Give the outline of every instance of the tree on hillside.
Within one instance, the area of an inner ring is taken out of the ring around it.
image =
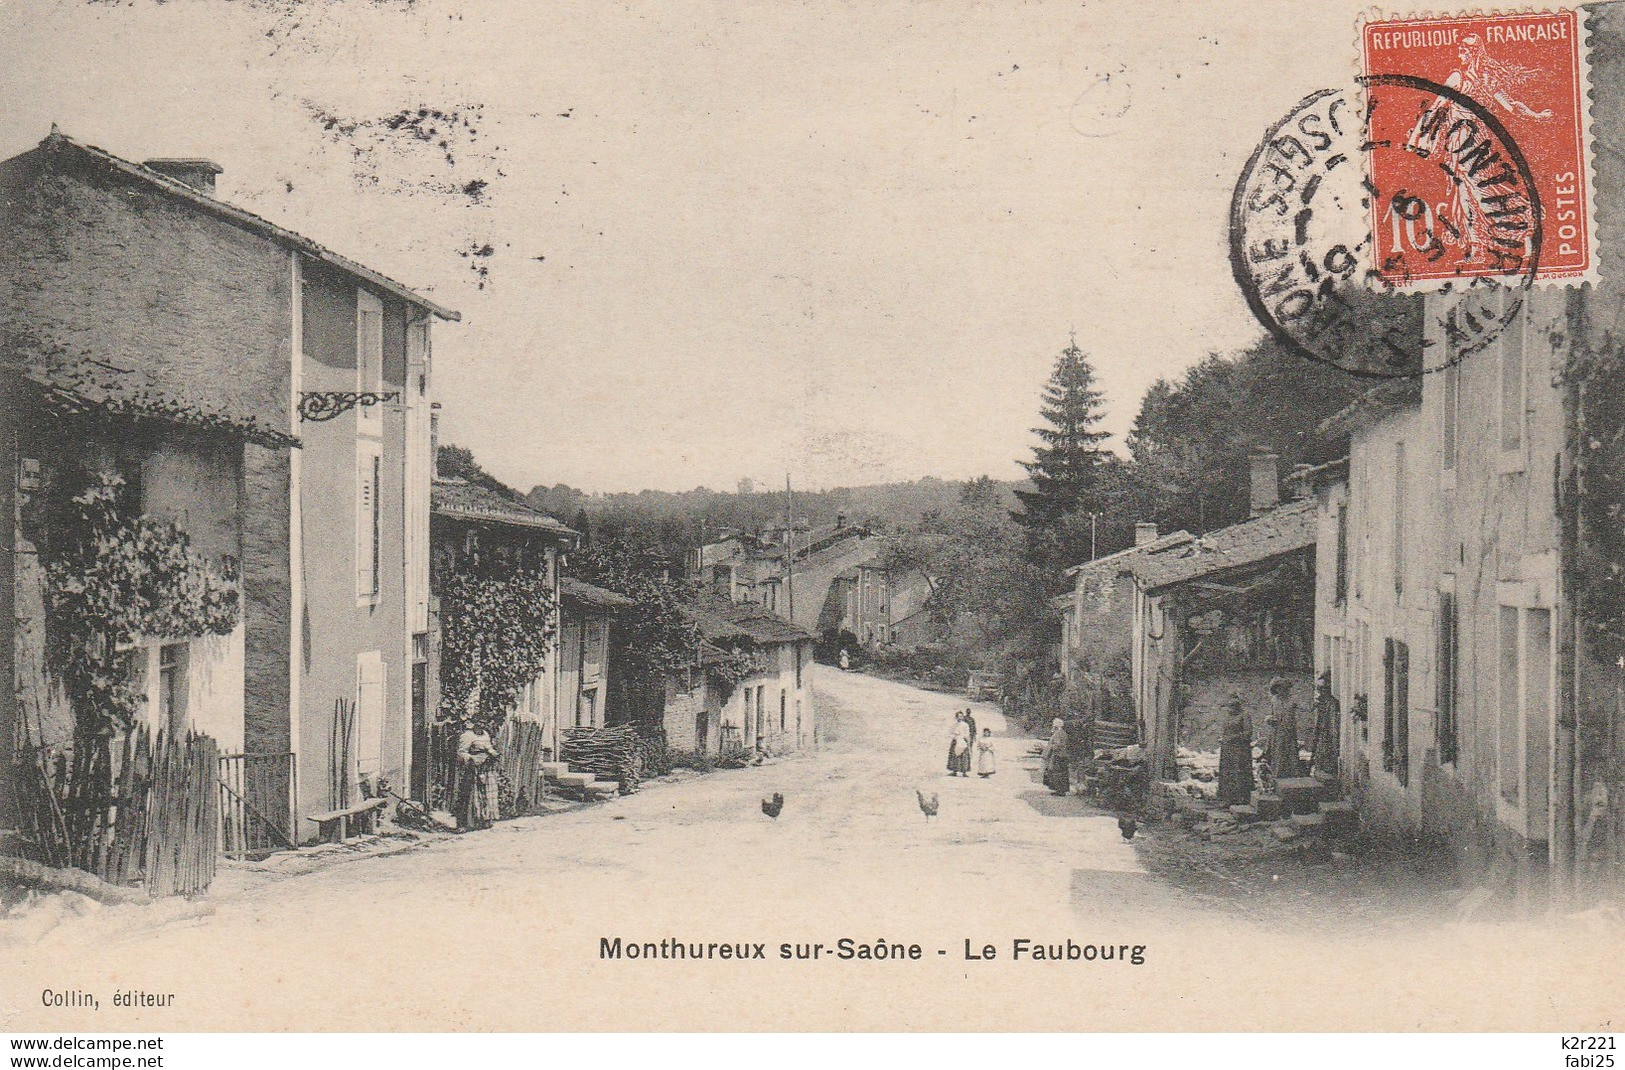
[[[437,460],[438,477],[464,480],[469,483],[481,486],[515,500],[524,500],[519,492],[488,473],[480,464],[468,448],[450,444],[439,445]]]
[[[1104,415],[1104,394],[1095,387],[1095,374],[1090,359],[1072,340],[1061,353],[1043,393],[1042,415],[1046,426],[1033,429],[1041,442],[1033,449],[1033,460],[1024,463],[1032,488],[1016,490],[1021,509],[1011,515],[1027,532],[1030,551],[1036,563],[1053,565],[1070,554],[1058,543],[1067,518],[1076,513],[1102,512],[1104,474],[1117,460],[1102,444],[1110,435],[1097,429]]]
[[[1147,392],[1128,440],[1144,519],[1158,522],[1165,531],[1183,528],[1199,533],[1246,519],[1249,502],[1248,455],[1260,447],[1278,454],[1283,475],[1296,464],[1319,464],[1337,457],[1343,444],[1324,440],[1317,431],[1320,423],[1346,406],[1369,385],[1337,369],[1289,354],[1271,339],[1265,339],[1230,358],[1212,354],[1175,382],[1159,381]]]
[[[979,651],[982,658],[994,664],[1005,654],[1043,648],[1049,641],[1046,573],[1026,557],[1020,530],[1007,506],[1004,486],[985,477],[962,484],[957,503],[923,517],[917,531],[900,538],[894,551],[896,559],[922,569],[933,579],[928,606],[934,620],[948,626],[950,643],[963,649]]]

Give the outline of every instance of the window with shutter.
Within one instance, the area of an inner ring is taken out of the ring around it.
[[[360,602],[369,603],[377,599],[380,588],[381,556],[381,523],[382,515],[380,497],[381,453],[378,442],[358,442],[356,474],[355,556],[357,597]]]
[[[376,776],[381,770],[385,700],[385,668],[380,651],[368,651],[357,655],[356,683],[355,752],[358,771],[362,777]]]

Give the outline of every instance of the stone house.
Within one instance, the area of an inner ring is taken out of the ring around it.
[[[1153,779],[1173,779],[1177,749],[1217,750],[1222,709],[1231,694],[1238,694],[1250,709],[1258,731],[1271,705],[1269,686],[1278,676],[1293,684],[1287,701],[1297,705],[1301,733],[1312,698],[1315,573],[1319,512],[1316,500],[1306,497],[1279,503],[1275,456],[1254,457],[1252,477],[1252,519],[1130,558],[1134,579],[1131,668],[1135,707]]]
[[[174,374],[161,387],[145,373],[155,354],[126,350],[116,371],[95,360],[82,363],[62,353],[8,346],[0,356],[7,403],[0,407],[0,498],[8,517],[0,543],[7,567],[0,572],[0,666],[15,684],[0,695],[0,751],[9,757],[21,747],[65,748],[73,738],[73,712],[58,680],[47,670],[48,603],[46,569],[85,533],[70,502],[76,495],[103,486],[116,487],[124,515],[173,525],[204,567],[220,579],[234,619],[229,631],[197,634],[182,623],[154,624],[120,646],[117,656],[138,697],[135,720],[173,734],[195,731],[211,735],[226,755],[244,751],[244,602],[240,568],[247,531],[241,494],[244,451],[250,443],[267,450],[286,450],[296,442],[250,406],[253,396],[213,397],[207,381],[187,383]],[[131,589],[117,596],[134,601],[139,593]]]
[[[1190,543],[1194,537],[1183,531],[1158,536],[1156,524],[1137,523],[1135,546],[1068,568],[1067,573],[1073,588],[1053,601],[1060,623],[1059,666],[1067,686],[1096,688],[1105,700],[1104,716],[1113,721],[1134,722],[1132,666],[1134,593],[1135,589],[1133,563],[1143,556]]]
[[[836,579],[857,566],[877,561],[883,543],[866,528],[847,524],[845,517],[838,517],[835,523],[806,530],[766,532],[759,535],[737,534],[699,548],[692,557],[692,578],[713,597],[755,605],[809,631],[818,627],[820,619],[827,613]]]
[[[81,366],[97,360],[115,370],[138,367],[152,379],[154,396],[172,395],[183,404],[249,408],[263,425],[300,442],[298,450],[246,440],[237,487],[244,516],[240,568],[243,597],[243,748],[254,755],[297,755],[298,815],[322,811],[333,802],[335,753],[351,754],[362,774],[404,785],[411,763],[411,711],[427,681],[430,392],[430,320],[458,316],[380,274],[214,196],[219,166],[205,160],[157,160],[137,164],[53,131],[39,146],[2,164],[8,229],[17,256],[8,258],[7,331]]]
[[[569,723],[561,727],[601,728],[625,720],[621,690],[611,671],[612,632],[615,618],[633,607],[632,599],[567,575],[561,579],[561,620],[559,642],[558,708]]]
[[[577,543],[577,534],[559,522],[491,488],[462,479],[445,477],[434,479],[430,538],[433,565],[430,577],[432,633],[441,645],[454,625],[446,620],[445,590],[454,577],[502,578],[524,570],[538,572],[551,600],[551,616],[555,630],[543,667],[517,696],[507,716],[539,723],[552,754],[559,753],[560,729],[576,722],[580,643],[569,644],[567,599],[561,593],[560,554]],[[450,785],[458,720],[469,711],[452,707],[442,693],[442,663],[437,648],[423,706],[413,710],[414,763],[411,784],[413,798],[424,799]]]
[[[747,605],[714,604],[689,611],[702,641],[687,672],[668,681],[664,717],[666,739],[670,746],[705,754],[745,751],[776,753],[815,747],[820,740],[810,674],[813,663],[813,636],[770,613]],[[715,670],[733,652],[744,652],[752,657],[749,673],[733,684],[724,683]]]
[[[928,603],[934,587],[931,577],[917,567],[886,568],[876,560],[847,569],[832,579],[816,628],[820,634],[848,632],[866,646],[895,646],[910,648],[932,641],[938,630],[930,618]]]
[[[1625,315],[1625,265],[1616,249],[1601,242],[1597,281],[1582,289],[1504,287],[1498,296],[1500,333],[1474,352],[1458,352],[1445,324],[1457,296],[1427,295],[1423,320],[1430,375],[1374,389],[1326,424],[1325,434],[1349,441],[1348,467],[1319,476],[1321,554],[1334,563],[1318,577],[1316,668],[1330,673],[1341,708],[1341,770],[1370,829],[1440,843],[1468,877],[1527,900],[1591,901],[1617,887],[1625,868],[1625,721],[1620,712],[1620,583],[1625,557],[1618,534],[1620,399],[1625,396],[1625,360],[1612,327]],[[1601,5],[1590,13],[1594,122],[1625,123],[1625,11]],[[1593,207],[1600,233],[1617,233],[1625,218],[1625,162],[1603,152],[1594,160]]]

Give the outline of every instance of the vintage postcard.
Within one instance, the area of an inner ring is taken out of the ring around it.
[[[1352,2],[574,2],[497,0],[0,0],[0,1032],[19,1033],[602,1031],[1563,1032],[1610,1061],[1625,959],[1625,5],[1368,9]]]

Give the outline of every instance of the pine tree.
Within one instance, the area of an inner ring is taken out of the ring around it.
[[[1011,516],[1026,528],[1034,542],[1045,542],[1058,534],[1067,516],[1098,510],[1101,503],[1101,469],[1114,459],[1101,445],[1110,434],[1095,429],[1103,417],[1104,394],[1095,387],[1095,374],[1087,355],[1076,346],[1075,337],[1061,353],[1044,391],[1041,414],[1048,426],[1033,429],[1040,439],[1030,462],[1023,462],[1033,488],[1015,491],[1022,507]]]

